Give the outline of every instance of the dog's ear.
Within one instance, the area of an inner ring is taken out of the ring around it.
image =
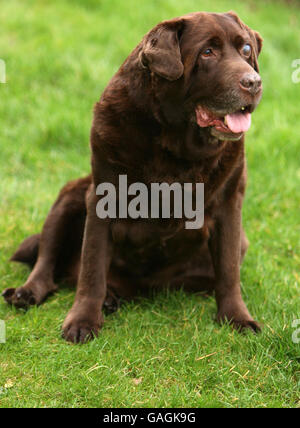
[[[253,31],[254,35],[254,36],[256,40],[257,48],[257,55],[258,57],[261,52],[263,44],[263,40],[259,33],[255,31],[254,32]]]
[[[253,61],[255,71],[259,73],[259,71],[258,58],[261,52],[263,44],[263,40],[259,33],[250,29],[249,30],[251,37],[254,43],[256,48],[252,55],[252,63]]]
[[[246,29],[248,32],[250,36],[255,47],[255,52],[252,53],[252,63],[255,70],[255,71],[259,72],[258,57],[262,49],[263,41],[263,40],[259,33],[253,30],[241,21],[241,20],[238,16],[234,11],[230,11],[224,14],[229,17],[235,21],[242,29]]]
[[[252,65],[256,72],[259,73],[259,69],[258,58],[261,52],[263,45],[263,40],[259,33],[258,32],[253,30],[249,27],[245,25],[246,28],[249,34],[252,41],[253,47],[254,45],[254,50],[252,50],[252,54],[251,59]]]
[[[144,39],[142,50],[140,54],[140,61],[143,67],[148,68],[153,72],[162,77],[170,81],[178,80],[183,74],[184,70],[179,43],[180,36],[184,24],[182,19],[174,19],[176,20],[166,21],[160,24],[147,34]]]

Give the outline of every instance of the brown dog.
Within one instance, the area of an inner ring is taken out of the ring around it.
[[[240,266],[248,245],[242,226],[241,211],[246,182],[246,165],[244,151],[244,134],[250,126],[251,115],[261,99],[262,88],[257,59],[262,47],[262,38],[239,20],[235,13],[221,14],[195,13],[161,23],[148,33],[114,76],[96,105],[91,133],[92,176],[68,184],[63,188],[46,221],[42,233],[25,240],[11,260],[27,263],[34,267],[25,285],[16,289],[6,289],[3,294],[6,301],[20,307],[40,303],[58,287],[54,283],[62,278],[78,283],[74,304],[63,325],[63,337],[72,342],[84,341],[98,332],[103,323],[102,308],[104,304],[111,306],[119,298],[132,298],[140,290],[163,286],[180,287],[194,291],[214,291],[217,300],[219,321],[229,320],[237,329],[250,327],[255,331],[260,329],[249,313],[242,299],[240,285]],[[136,182],[144,183],[149,187],[151,183],[205,183],[205,222],[201,230],[186,230],[181,219],[98,219],[95,209],[99,200],[95,190],[99,183],[108,182],[118,187],[119,175],[127,175],[128,184]]]

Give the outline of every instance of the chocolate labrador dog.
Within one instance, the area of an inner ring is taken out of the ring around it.
[[[109,83],[95,109],[91,134],[92,172],[91,176],[69,183],[63,188],[49,214],[41,234],[26,239],[11,260],[29,264],[33,269],[24,287],[5,289],[3,296],[8,303],[23,307],[43,302],[49,294],[57,290],[57,282],[63,279],[78,284],[75,301],[63,325],[63,337],[70,342],[83,342],[97,334],[103,323],[102,306],[113,308],[120,299],[132,299],[139,291],[166,286],[194,291],[215,292],[218,310],[217,318],[220,323],[227,320],[238,330],[249,328],[257,332],[260,328],[250,314],[242,298],[240,284],[240,267],[248,245],[242,226],[241,212],[246,183],[246,166],[244,146],[244,135],[251,125],[251,115],[261,100],[262,88],[257,59],[262,47],[262,38],[247,26],[232,12],[221,14],[198,12],[160,23],[145,36]],[[204,226],[198,230],[187,230],[182,219],[99,218],[97,212],[98,196],[96,190],[99,183],[112,183],[117,190],[120,175],[127,175],[128,184],[139,182],[149,187],[151,183],[205,183]]]

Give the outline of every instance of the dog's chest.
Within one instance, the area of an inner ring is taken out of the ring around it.
[[[171,185],[178,182],[182,187],[186,184],[191,184],[194,192],[196,184],[204,184],[205,194],[209,196],[210,201],[220,193],[230,179],[236,168],[241,158],[241,151],[238,147],[232,150],[231,146],[222,151],[208,157],[193,160],[182,158],[178,158],[168,151],[158,147],[145,159],[141,168],[140,178],[148,187],[153,183],[167,183]]]
[[[148,219],[129,219],[117,220],[113,222],[112,233],[117,249],[117,259],[127,265],[137,266],[141,271],[141,275],[149,269],[171,263],[181,262],[192,257],[203,242],[207,241],[211,230],[214,226],[214,214],[222,202],[222,193],[235,170],[238,163],[240,151],[228,149],[204,159],[192,161],[178,158],[165,149],[159,147],[152,151],[145,152],[145,156],[137,163],[134,175],[129,176],[128,185],[136,181],[145,184],[149,193],[148,201],[151,201],[151,185],[165,183],[169,185],[176,183],[183,187],[186,184],[193,184],[193,199],[195,199],[195,183],[204,184],[204,224],[201,229],[193,230],[187,230],[185,226],[186,218],[178,219],[164,219],[160,218],[153,220],[150,215]]]

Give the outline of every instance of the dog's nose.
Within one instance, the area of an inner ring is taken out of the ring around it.
[[[240,80],[240,85],[242,89],[247,91],[251,93],[250,94],[254,96],[255,95],[260,91],[262,85],[262,81],[260,77],[257,73],[245,73]]]

